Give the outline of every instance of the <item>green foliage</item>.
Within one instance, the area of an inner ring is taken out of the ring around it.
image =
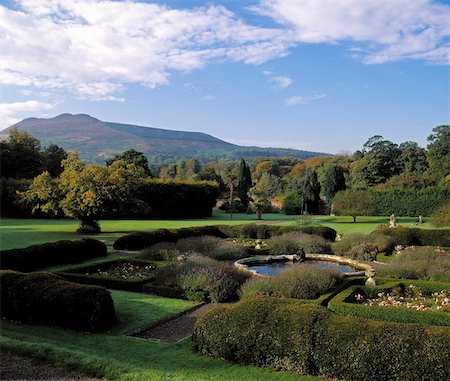
[[[423,311],[402,307],[392,307],[370,306],[357,303],[356,297],[357,293],[365,298],[372,298],[380,292],[384,292],[394,289],[392,288],[414,285],[429,293],[439,292],[443,290],[450,290],[450,283],[429,282],[413,280],[397,281],[387,280],[389,281],[374,287],[367,287],[355,286],[347,288],[332,298],[328,304],[328,308],[337,313],[375,320],[402,323],[415,323],[439,326],[450,326],[450,314],[442,311]]]
[[[428,149],[428,159],[430,163],[430,172],[438,180],[450,174],[450,125],[441,125],[433,128],[433,132],[427,139],[429,143],[427,147]]]
[[[63,171],[62,162],[63,160],[67,159],[68,154],[64,149],[54,144],[51,144],[42,151],[44,159],[44,166],[46,171],[48,171],[51,177],[56,177],[60,175]]]
[[[450,282],[450,250],[433,247],[411,247],[405,249],[389,258],[388,266],[377,266],[377,274],[384,276],[393,278],[429,280]]]
[[[3,176],[0,180],[0,215],[3,217],[26,217],[30,216],[32,212],[32,208],[28,205],[22,202],[20,197],[18,193],[24,192],[28,189],[31,184],[31,180],[25,179],[3,178]]]
[[[210,301],[215,303],[229,301],[237,298],[237,293],[240,287],[249,277],[247,273],[240,271],[233,266],[209,258],[196,255],[190,255],[185,261],[168,265],[158,270],[155,285],[169,287],[182,290],[187,299],[197,301]]]
[[[415,189],[400,189],[374,190],[366,191],[372,197],[376,207],[373,213],[388,216],[393,213],[399,216],[408,216],[417,217],[420,215],[425,216],[429,216],[438,208],[445,203],[450,202],[450,190],[438,187],[430,187],[417,190]]]
[[[39,273],[27,274],[10,271],[0,271],[1,289],[1,314],[2,318],[29,323],[34,323],[67,328],[78,330],[95,332],[111,328],[116,321],[114,306],[110,293],[104,288],[93,286],[85,286],[65,281],[58,276],[48,273]]]
[[[27,272],[42,268],[64,264],[81,262],[92,258],[103,257],[107,255],[107,249],[105,244],[97,240],[84,238],[80,240],[72,241],[67,240],[30,246],[25,248],[19,249],[1,250],[0,255],[1,269],[7,269]]]
[[[248,192],[252,185],[252,180],[251,175],[250,168],[243,158],[241,160],[239,166],[238,190],[238,195],[243,205],[246,210],[249,204]]]
[[[176,249],[182,253],[196,252],[208,257],[218,260],[234,260],[243,258],[247,256],[247,252],[245,248],[241,243],[224,240],[224,239],[212,236],[202,236],[198,237],[190,237],[178,240],[176,244]]]
[[[139,197],[143,202],[149,206],[150,216],[154,218],[191,218],[210,217],[212,213],[212,208],[215,206],[218,195],[218,185],[213,182],[200,181],[182,182],[176,181],[150,180],[140,186],[139,191]],[[148,217],[149,213],[144,212],[140,214]]]
[[[354,317],[333,314],[322,307],[297,303],[291,299],[260,297],[247,298],[232,306],[216,308],[198,320],[195,326],[193,339],[199,352],[215,357],[243,363],[306,374],[319,374],[327,377],[351,380],[371,379],[377,381],[412,380],[447,380],[450,376],[450,331],[445,328],[371,321]]]
[[[323,294],[337,286],[343,280],[339,273],[329,270],[317,269],[309,267],[303,266],[300,263],[296,268],[282,273],[273,277],[254,277],[245,283],[242,288],[241,292],[242,298],[250,297],[256,295],[265,295],[279,297],[302,299],[316,299]]]
[[[303,210],[304,200],[302,194],[298,191],[292,191],[287,194],[283,201],[282,210],[288,215],[297,215],[302,214]]]
[[[321,195],[323,195],[327,203],[331,207],[331,202],[335,194],[338,192],[346,189],[345,172],[346,172],[344,168],[335,164],[330,163],[326,163],[321,168],[318,175],[320,184],[321,191]]]
[[[113,162],[121,160],[129,164],[134,164],[138,168],[143,169],[146,175],[151,176],[151,173],[148,160],[146,156],[141,152],[139,152],[134,149],[130,149],[119,154],[117,154],[110,158],[106,160],[106,166],[112,166]]]
[[[395,245],[394,240],[391,236],[382,234],[350,234],[348,235],[344,235],[341,240],[334,243],[332,248],[334,253],[340,256],[348,256],[356,259],[369,260],[376,259],[371,257],[367,259],[364,254],[362,258],[358,253],[364,253],[366,245],[371,245],[376,251],[376,253],[386,252],[391,253]]]
[[[114,249],[119,250],[139,250],[147,248],[160,242],[175,242],[180,239],[190,237],[197,237],[206,235],[221,238],[255,238],[264,239],[290,232],[299,232],[309,234],[317,235],[329,241],[334,241],[336,234],[336,230],[322,226],[305,227],[297,226],[283,226],[256,224],[244,224],[240,225],[223,225],[203,226],[188,228],[183,228],[170,231],[166,229],[158,229],[151,232],[142,232],[129,234],[121,237],[114,242]]]
[[[273,255],[297,255],[304,259],[305,257],[305,252],[303,246],[300,242],[299,238],[296,233],[288,233],[270,238],[268,244],[270,248],[270,253]]]
[[[433,226],[440,227],[449,227],[450,225],[450,202],[449,202],[445,204],[444,204],[437,209],[432,213],[430,218],[430,222]]]
[[[346,190],[338,193],[335,197],[333,201],[333,210],[336,215],[349,215],[353,217],[354,222],[356,222],[356,216],[364,216],[373,215],[376,210],[376,205],[372,197],[367,192],[356,190]]]
[[[39,140],[34,138],[24,131],[20,131],[16,128],[9,129],[9,137],[7,141],[0,142],[0,154],[1,176],[7,178],[32,178],[40,173],[44,170],[43,161],[43,157]]]
[[[424,229],[400,227],[394,229],[382,226],[378,228],[373,233],[387,235],[393,237],[395,245],[412,246],[410,245],[427,246],[435,246],[450,247],[450,229]]]

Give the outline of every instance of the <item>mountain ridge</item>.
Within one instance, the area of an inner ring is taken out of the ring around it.
[[[145,154],[152,163],[167,163],[189,158],[196,157],[201,162],[225,160],[237,160],[241,158],[248,160],[261,156],[272,156],[276,157],[291,156],[301,159],[329,154],[285,148],[267,148],[252,146],[241,146],[227,142],[208,134],[201,132],[174,130],[112,122],[105,122],[86,114],[72,114],[66,113],[50,118],[27,118],[13,125],[2,131],[3,133],[14,127],[27,132],[34,137],[40,140],[43,145],[56,144],[67,150],[77,150],[82,158],[88,162],[103,163],[107,158],[132,148]]]

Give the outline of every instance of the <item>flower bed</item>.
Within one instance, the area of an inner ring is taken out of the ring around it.
[[[436,292],[430,293],[413,284],[408,285],[407,287],[402,284],[389,290],[377,292],[376,297],[369,297],[359,293],[355,294],[355,299],[357,303],[361,303],[368,306],[392,307],[413,309],[418,311],[435,310],[446,312],[450,312],[450,290],[443,290]]]
[[[450,290],[450,283],[413,280],[397,280],[382,278],[377,278],[377,282],[383,283],[375,287],[350,287],[335,296],[327,305],[330,310],[344,314],[363,317],[375,320],[388,321],[403,323],[417,323],[442,326],[450,326],[450,314],[448,306],[448,297]]]
[[[108,288],[113,289],[137,292],[142,292],[143,285],[153,280],[155,275],[155,271],[157,267],[156,263],[147,261],[127,260],[116,260],[89,266],[78,266],[69,268],[58,274],[71,281],[87,284],[98,285]]]

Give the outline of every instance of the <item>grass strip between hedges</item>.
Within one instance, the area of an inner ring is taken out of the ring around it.
[[[358,289],[365,289],[361,286],[352,286],[347,288],[332,298],[328,304],[328,308],[332,311],[342,314],[361,317],[381,321],[386,321],[402,323],[416,323],[430,325],[450,327],[450,313],[437,311],[418,311],[401,307],[391,307],[369,306],[347,302]],[[438,292],[445,289],[450,289],[450,283],[442,282],[435,282],[415,280],[397,280],[386,278],[376,279],[383,283],[370,288],[371,290],[382,291],[398,286],[400,284],[408,285],[413,284],[421,289],[433,292]]]
[[[217,360],[198,355],[194,350],[191,342],[186,340],[178,344],[168,344],[125,336],[123,334],[144,325],[188,308],[196,303],[127,292],[112,291],[117,313],[122,323],[107,334],[86,334],[40,326],[19,324],[3,320],[0,339],[1,351],[8,350],[61,364],[97,376],[118,380],[146,381],[159,380],[199,381],[204,380],[218,381],[239,380],[257,381],[261,380],[304,381],[325,381],[324,378],[294,375],[288,372],[279,372]]]

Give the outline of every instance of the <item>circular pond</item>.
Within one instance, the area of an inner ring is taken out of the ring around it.
[[[348,265],[338,263],[334,262],[317,260],[307,260],[301,263],[289,261],[260,264],[249,265],[247,269],[253,271],[258,274],[263,275],[267,275],[272,276],[277,275],[282,272],[292,269],[298,266],[318,268],[321,269],[334,270],[346,274],[360,271]]]

